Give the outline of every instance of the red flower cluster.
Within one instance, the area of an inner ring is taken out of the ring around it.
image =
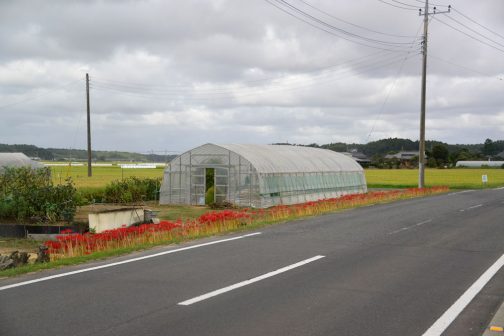
[[[158,224],[143,224],[138,226],[124,227],[95,234],[87,233],[82,234],[76,233],[71,233],[73,230],[64,230],[61,232],[63,235],[56,236],[57,241],[46,241],[45,244],[49,249],[49,254],[73,254],[71,255],[87,254],[106,249],[110,247],[116,247],[121,246],[120,242],[128,241],[135,241],[139,237],[143,237],[170,232],[174,229],[181,226],[180,222],[175,223],[167,221],[162,221]]]
[[[100,251],[139,246],[145,246],[145,244],[158,244],[188,237],[196,237],[202,235],[210,235],[234,229],[246,225],[263,222],[272,222],[314,215],[359,206],[444,192],[448,191],[447,187],[422,188],[415,188],[403,190],[381,191],[371,192],[364,194],[356,194],[346,195],[336,198],[326,199],[288,206],[284,205],[275,206],[268,209],[249,209],[214,211],[206,213],[194,220],[172,222],[168,221],[163,221],[158,224],[143,224],[139,226],[125,227],[96,234],[87,233],[83,234],[71,233],[71,230],[63,230],[61,235],[57,237],[57,241],[49,241],[45,242],[52,258],[78,256]]]
[[[225,210],[221,211],[214,211],[206,213],[202,215],[198,218],[198,222],[204,224],[209,224],[218,222],[233,221],[246,219],[250,219],[251,215],[247,212],[248,208],[240,211]]]

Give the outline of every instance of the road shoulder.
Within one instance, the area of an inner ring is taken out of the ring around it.
[[[502,303],[500,307],[497,311],[483,334],[483,336],[495,336],[500,335],[500,336],[504,335],[504,303]]]

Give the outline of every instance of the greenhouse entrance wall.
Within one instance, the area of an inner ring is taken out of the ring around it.
[[[229,199],[228,191],[229,187],[229,172],[228,167],[222,166],[207,166],[203,165],[201,166],[197,165],[192,167],[192,172],[190,180],[191,185],[190,189],[191,193],[190,198],[190,204],[201,205],[206,205],[208,201],[206,196],[209,189],[209,185],[214,188],[213,196],[210,203],[221,203]],[[210,175],[211,182],[207,181]],[[208,174],[210,170],[212,173]]]
[[[293,204],[340,196],[346,194],[368,192],[362,167],[352,159],[342,154],[322,149],[294,146],[270,145],[221,145],[207,144],[191,150],[174,159],[165,169],[163,182],[160,192],[160,204],[204,205],[206,193],[208,188],[207,173],[209,169],[213,169],[214,201],[218,203],[227,201],[239,206],[246,206],[263,208],[279,204]]]

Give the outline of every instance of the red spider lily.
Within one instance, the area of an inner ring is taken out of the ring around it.
[[[439,193],[448,191],[448,187],[435,187],[431,188],[412,188],[403,190],[381,191],[370,192],[365,194],[352,194],[334,198],[326,199],[287,206],[282,204],[268,209],[247,209],[214,211],[206,213],[194,220],[180,221],[162,221],[158,224],[144,224],[137,226],[128,227],[124,225],[120,228],[106,231],[96,234],[85,233],[85,234],[74,233],[70,230],[63,230],[61,235],[57,236],[57,241],[45,241],[52,259],[90,254],[94,252],[137,246],[143,246],[147,244],[158,244],[188,237],[197,237],[201,235],[209,235],[234,229],[242,226],[266,221],[270,222],[279,221],[295,218],[315,215],[343,209],[389,201]]]

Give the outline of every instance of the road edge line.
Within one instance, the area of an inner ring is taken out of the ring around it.
[[[429,329],[422,334],[422,336],[440,336],[452,323],[474,298],[504,265],[504,254],[478,278],[450,308],[443,313]]]

